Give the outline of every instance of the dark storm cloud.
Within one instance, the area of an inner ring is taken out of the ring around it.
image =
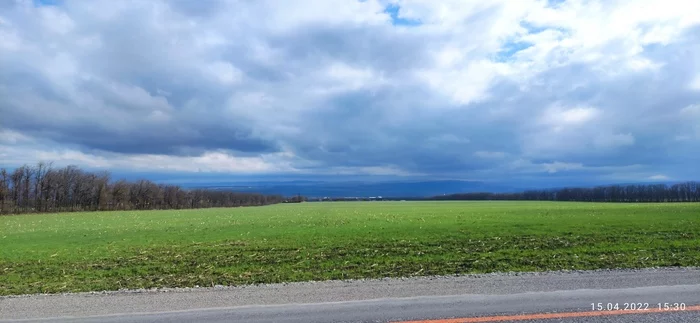
[[[302,29],[294,29],[272,37],[268,40],[271,46],[282,49],[288,57],[293,57],[295,61],[311,61],[320,62],[331,59],[348,62],[362,66],[373,66],[385,72],[392,73],[419,67],[427,67],[430,63],[427,54],[431,47],[445,40],[438,38],[429,38],[424,35],[413,33],[397,33],[387,26],[369,28],[362,26],[306,26]]]

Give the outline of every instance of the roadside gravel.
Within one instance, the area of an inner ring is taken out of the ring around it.
[[[183,310],[283,304],[300,304],[338,302],[393,298],[405,298],[426,296],[473,295],[495,295],[585,289],[610,289],[700,284],[700,267],[688,268],[661,268],[610,270],[501,273],[470,275],[397,278],[268,284],[229,287],[224,286],[185,288],[164,288],[144,290],[128,290],[65,294],[48,294],[8,296],[0,297],[0,320],[51,317],[66,317],[94,315],[109,315],[115,313],[140,313],[178,311]]]
[[[232,286],[200,286],[180,288],[124,289],[112,291],[98,291],[75,293],[45,294],[33,294],[0,296],[0,299],[39,297],[105,295],[123,295],[153,293],[179,293],[223,291],[262,290],[272,290],[296,288],[308,288],[319,289],[340,287],[369,286],[408,286],[426,284],[462,284],[468,282],[474,284],[478,289],[479,294],[498,294],[515,292],[509,288],[525,287],[518,284],[507,286],[490,286],[494,289],[488,290],[489,283],[515,281],[514,277],[528,277],[526,281],[537,281],[553,279],[550,288],[566,287],[555,285],[572,278],[578,281],[582,279],[591,279],[587,283],[593,288],[618,288],[626,286],[619,286],[609,280],[616,277],[622,280],[618,283],[626,283],[625,278],[631,275],[641,274],[647,279],[642,279],[639,286],[634,287],[655,286],[654,281],[665,281],[676,276],[681,279],[690,278],[695,274],[700,275],[700,267],[664,267],[660,268],[580,270],[568,270],[537,272],[506,272],[477,274],[402,277],[398,278],[362,279],[323,281],[312,281]],[[700,276],[697,276],[693,283],[700,283]],[[532,291],[546,291],[550,289],[536,289]],[[671,277],[661,278],[668,273]],[[602,285],[603,282],[609,283],[614,285]],[[545,288],[548,286],[539,286]]]

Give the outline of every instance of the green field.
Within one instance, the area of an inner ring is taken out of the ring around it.
[[[243,208],[157,211],[136,211],[0,216],[0,295],[137,288],[230,285],[294,281],[509,271],[535,271],[569,269],[621,268],[700,265],[700,204],[618,204],[531,202],[338,202],[290,204]]]

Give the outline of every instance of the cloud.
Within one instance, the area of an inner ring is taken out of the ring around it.
[[[545,170],[549,173],[556,173],[560,171],[575,170],[583,169],[584,168],[583,164],[579,163],[570,163],[556,162],[552,162],[554,163],[549,163],[543,164]]]
[[[602,133],[595,137],[594,141],[594,145],[602,149],[608,149],[625,146],[629,146],[634,145],[635,141],[634,136],[628,133],[626,134],[606,134]]]
[[[482,158],[494,159],[498,159],[506,157],[508,155],[504,152],[484,151],[478,151],[473,154],[476,156]]]
[[[689,87],[693,90],[700,91],[700,75],[698,75],[692,80]]]
[[[698,116],[700,61],[700,4],[657,0],[624,1],[572,0],[557,2],[533,0],[520,1],[332,0],[306,0],[302,3],[211,1],[62,1],[47,6],[31,1],[2,2],[0,13],[0,164],[8,166],[49,158],[97,167],[151,170],[312,174],[367,174],[496,180],[526,179],[531,181],[644,180],[659,173],[674,178],[698,178],[700,171],[692,171],[700,146],[700,120]]]
[[[649,180],[660,181],[665,181],[671,179],[668,176],[660,174],[656,175],[653,175],[648,178]]]
[[[237,157],[226,151],[208,151],[198,156],[183,156],[160,154],[128,154],[109,152],[85,152],[73,147],[65,147],[57,148],[46,142],[31,141],[30,145],[16,146],[11,140],[9,145],[0,141],[0,148],[3,165],[19,165],[27,163],[32,164],[40,160],[53,162],[55,166],[78,165],[93,169],[97,168],[126,171],[185,172],[183,173],[204,172],[239,174],[293,173],[296,171],[288,164],[294,157],[287,153],[269,154],[265,156]],[[25,139],[25,143],[30,141]]]
[[[583,125],[592,121],[602,113],[599,109],[590,107],[579,107],[567,108],[556,106],[545,110],[541,117],[541,122],[545,125],[551,126],[553,131],[558,132],[562,131],[567,128]]]
[[[33,142],[32,138],[29,137],[19,132],[14,131],[10,130],[6,130],[0,129],[0,144],[9,144],[13,145],[18,144],[25,144]]]
[[[241,82],[243,77],[242,72],[231,64],[226,62],[217,61],[209,64],[204,68],[204,72],[216,80],[225,85],[232,85]]]
[[[692,104],[685,107],[680,110],[680,114],[684,116],[700,116],[700,104]]]

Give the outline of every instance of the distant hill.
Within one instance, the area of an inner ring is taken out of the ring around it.
[[[369,197],[373,196],[394,197],[427,197],[446,194],[473,192],[514,192],[520,189],[506,186],[473,181],[442,180],[438,181],[370,182],[338,182],[304,181],[270,182],[224,183],[207,184],[203,183],[185,185],[189,188],[202,188],[229,191],[254,192],[264,194],[278,194],[286,196],[291,196],[299,194],[311,198],[334,197]]]

